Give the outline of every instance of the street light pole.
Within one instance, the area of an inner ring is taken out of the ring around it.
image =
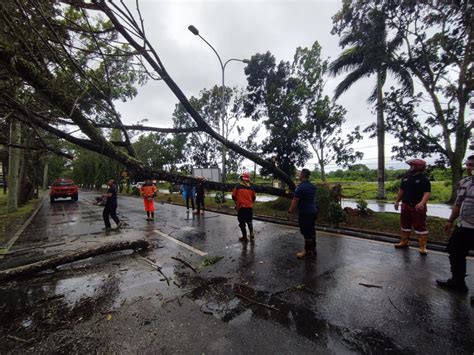
[[[226,124],[225,115],[226,117],[225,108],[225,69],[227,64],[232,61],[237,61],[245,63],[249,63],[249,61],[245,59],[240,59],[232,58],[228,59],[224,64],[221,59],[221,58],[215,48],[204,38],[199,34],[199,30],[195,26],[191,25],[188,28],[190,32],[199,37],[212,49],[218,58],[221,69],[221,76],[222,80],[221,91],[221,120],[220,124],[222,125],[221,130],[222,138],[229,139],[226,135]],[[222,144],[222,182],[225,183],[226,181],[226,146]]]

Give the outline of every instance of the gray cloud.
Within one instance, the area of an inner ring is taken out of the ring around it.
[[[160,56],[167,70],[188,97],[198,95],[200,90],[221,84],[221,71],[217,58],[210,48],[198,37],[189,32],[187,28],[191,23],[198,28],[201,35],[209,41],[219,53],[223,61],[232,58],[250,58],[254,53],[270,51],[279,60],[291,61],[297,46],[310,46],[317,40],[322,45],[323,57],[336,58],[342,50],[338,47],[338,38],[330,34],[332,26],[332,17],[339,9],[342,2],[338,0],[292,1],[154,1],[139,1],[145,27],[149,39]],[[138,97],[128,103],[117,103],[125,123],[132,123],[144,118],[150,119],[148,124],[160,127],[172,127],[171,116],[177,100],[162,81],[148,83],[139,89]],[[346,127],[348,131],[357,125],[365,126],[376,120],[366,102],[374,84],[374,78],[367,78],[356,84],[337,101],[348,110]],[[226,85],[245,87],[246,81],[242,63],[232,62],[227,65],[225,73]],[[365,153],[367,158],[375,156],[376,141],[367,137],[359,145]],[[326,89],[330,95],[342,77],[328,79]],[[373,168],[377,160],[362,161]],[[129,1],[130,10],[135,10],[135,1]],[[386,153],[390,157],[390,145],[386,146]],[[387,142],[394,142],[393,138],[387,137]]]

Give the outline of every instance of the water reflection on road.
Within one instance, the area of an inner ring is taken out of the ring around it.
[[[446,204],[428,204],[428,209],[427,214],[430,216],[444,218],[449,218],[451,211],[451,206]],[[373,210],[375,212],[386,212],[399,213],[400,211],[395,211],[393,202],[385,202],[373,200],[366,200],[369,209]],[[276,200],[277,196],[257,194],[256,200],[259,202],[267,202]],[[357,204],[356,200],[350,199],[342,199],[342,207],[357,208]],[[226,193],[226,198],[231,199],[231,195]],[[212,197],[216,194],[208,194]]]
[[[446,204],[428,204],[427,210],[427,214],[430,216],[444,218],[449,218],[451,211],[451,206]],[[382,202],[371,200],[367,200],[368,208],[376,212],[385,212],[400,213],[400,211],[395,211],[393,203]],[[357,208],[357,204],[356,200],[346,199],[342,201],[342,207]]]

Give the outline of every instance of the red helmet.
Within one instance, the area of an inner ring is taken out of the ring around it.
[[[425,170],[427,165],[425,161],[421,159],[411,159],[406,162],[408,165],[413,166],[416,170],[421,172]]]
[[[241,179],[246,181],[250,181],[250,174],[247,172],[243,172],[240,177]]]

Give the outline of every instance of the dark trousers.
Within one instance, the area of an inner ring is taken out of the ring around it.
[[[474,229],[470,228],[458,227],[456,226],[452,234],[448,244],[448,249],[452,275],[454,280],[458,282],[463,282],[466,275],[466,257],[470,250],[474,249]]]
[[[186,207],[189,211],[189,202],[191,202],[192,209],[193,211],[195,207],[194,204],[194,198],[191,196],[187,196],[185,200],[186,200]]]
[[[118,225],[120,221],[116,213],[117,206],[108,206],[106,205],[103,211],[103,218],[105,225],[106,228],[111,228],[111,224],[109,218],[109,216],[113,219],[116,224]]]
[[[316,247],[316,235],[315,226],[316,214],[299,214],[298,219],[301,234],[302,234],[305,240],[305,249],[309,251],[314,251]]]
[[[241,207],[243,208],[239,208],[237,215],[238,220],[240,229],[241,229],[242,235],[244,238],[247,236],[246,225],[248,226],[250,234],[251,233],[253,232],[253,208],[247,208]]]
[[[198,196],[197,198],[196,196],[196,205],[197,211],[199,214],[202,208],[203,212],[205,208],[204,201],[204,197],[202,197],[202,198]]]

